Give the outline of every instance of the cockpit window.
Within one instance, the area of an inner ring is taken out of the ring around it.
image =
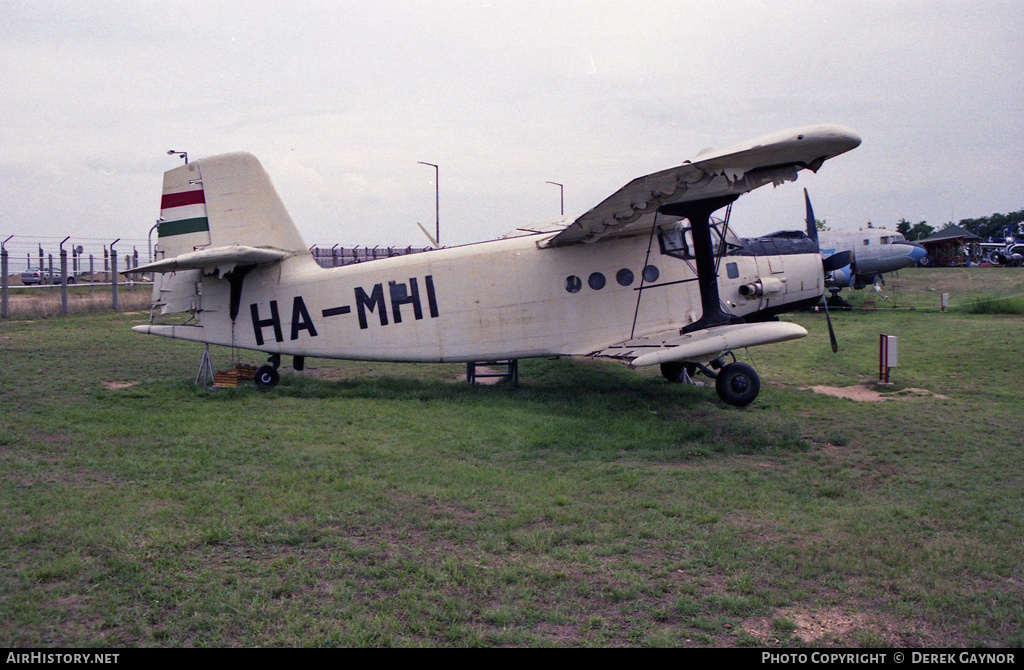
[[[687,221],[683,220],[670,227],[664,228],[659,234],[659,243],[662,253],[674,257],[686,259],[694,258],[694,251],[691,227]],[[713,252],[716,256],[723,241],[722,230],[723,226],[722,222],[712,222],[711,237]],[[742,247],[740,240],[729,228],[725,234],[725,253],[727,254],[733,249],[737,249]]]

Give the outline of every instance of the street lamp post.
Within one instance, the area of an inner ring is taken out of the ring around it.
[[[180,155],[183,159],[185,164],[188,164],[188,157],[187,152],[181,151],[169,150],[166,155]]]
[[[439,229],[439,169],[438,165],[422,161],[418,161],[419,164],[433,167],[435,170],[435,237],[434,241],[437,246],[440,246]]]
[[[563,184],[551,181],[547,181],[544,183],[555,185],[560,188],[560,214],[564,216],[564,186]]]

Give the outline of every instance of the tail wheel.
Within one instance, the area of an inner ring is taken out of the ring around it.
[[[279,383],[279,374],[273,366],[269,365],[264,365],[257,369],[254,378],[254,382],[258,388],[273,388]]]
[[[737,362],[724,366],[719,372],[716,381],[716,390],[722,401],[737,407],[742,407],[751,403],[758,395],[760,388],[759,376],[752,367],[744,363]]]

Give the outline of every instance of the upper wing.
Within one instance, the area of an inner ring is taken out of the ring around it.
[[[678,329],[657,333],[615,344],[590,355],[630,360],[633,367],[640,367],[675,361],[703,362],[715,358],[723,352],[746,347],[773,343],[802,338],[807,335],[807,330],[795,323],[777,322],[749,323],[718,326],[679,335]]]
[[[693,162],[635,179],[576,220],[560,233],[547,240],[543,246],[561,246],[583,242],[593,242],[605,237],[623,235],[651,226],[658,208],[667,205],[742,194],[769,183],[778,184],[795,180],[800,169],[817,170],[825,160],[855,148],[862,141],[855,133],[838,125],[817,125],[793,129],[761,137],[723,150],[700,156]],[[662,215],[664,224],[674,223],[680,217]]]

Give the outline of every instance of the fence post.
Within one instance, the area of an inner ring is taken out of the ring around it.
[[[138,253],[137,249],[133,246],[132,262],[131,267],[136,269],[139,265],[138,258]],[[133,291],[137,288],[136,285],[138,278],[137,274],[129,275],[130,287]]]
[[[61,277],[61,295],[62,315],[66,316],[68,312],[67,279],[67,272],[68,268],[67,263],[67,250],[63,248],[63,244],[70,238],[65,238],[60,244],[59,250]]]
[[[110,244],[109,257],[110,261],[111,273],[110,273],[112,289],[112,308],[115,312],[118,311],[118,281],[117,258],[117,254],[114,248],[114,245],[119,239]]]
[[[48,254],[48,271],[47,283],[49,286],[49,292],[52,293],[53,289],[53,284],[52,280],[54,275],[54,262],[52,254]]]
[[[91,253],[89,256],[89,265],[90,287],[90,292],[94,294],[95,288],[94,262],[94,258]]]
[[[9,304],[8,287],[9,283],[8,272],[8,253],[4,245],[14,236],[10,235],[0,246],[0,272],[2,272],[2,279],[0,279],[2,283],[2,299],[0,299],[0,318],[9,319]]]

